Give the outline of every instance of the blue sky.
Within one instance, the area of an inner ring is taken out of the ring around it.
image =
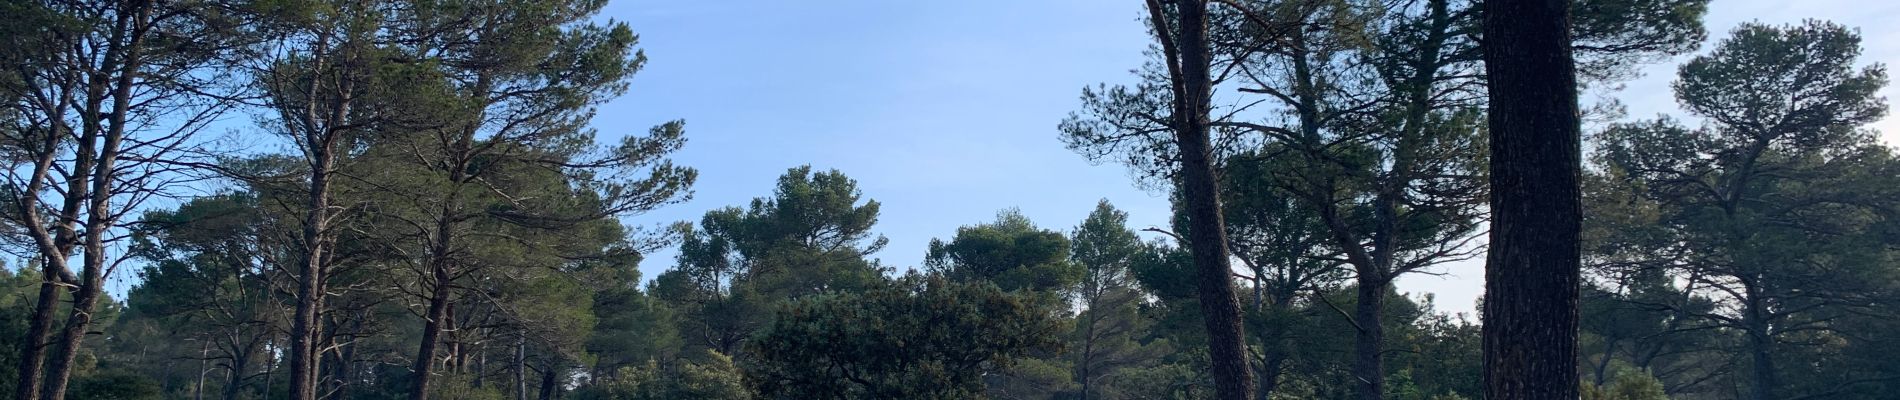
[[[1141,2],[1130,0],[969,0],[947,1],[835,0],[792,1],[776,0],[673,1],[614,0],[602,16],[631,23],[651,60],[624,97],[601,107],[595,123],[604,139],[641,131],[666,120],[685,119],[690,142],[674,159],[701,171],[694,200],[626,220],[642,226],[697,218],[707,210],[769,195],[775,178],[788,168],[805,164],[842,171],[858,180],[865,196],[884,203],[877,231],[891,238],[890,246],[875,256],[899,268],[920,265],[929,239],[950,236],[958,226],[987,221],[1000,209],[1015,207],[1044,227],[1068,231],[1103,197],[1130,213],[1133,227],[1164,225],[1169,212],[1164,196],[1137,189],[1122,165],[1093,165],[1058,142],[1055,124],[1077,105],[1077,94],[1084,85],[1131,82],[1128,70],[1141,64],[1148,39],[1140,22]],[[1791,23],[1806,18],[1827,19],[1862,28],[1868,50],[1863,61],[1900,62],[1899,2],[1840,0],[1791,1],[1717,0],[1706,22],[1716,40],[1741,21]],[[1437,293],[1440,310],[1470,313],[1482,288],[1482,264],[1476,261],[1444,266],[1445,276],[1419,276],[1399,281],[1401,291]],[[1667,87],[1677,60],[1646,68],[1647,74],[1616,94],[1638,118],[1677,112]],[[671,251],[650,255],[640,268],[650,278],[673,264]],[[1890,144],[1900,142],[1900,123],[1893,117],[1878,124]],[[1888,88],[1887,97],[1900,99],[1900,91]]]

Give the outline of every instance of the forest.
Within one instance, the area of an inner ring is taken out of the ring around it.
[[[1707,0],[1144,0],[1148,53],[1125,79],[1090,85],[1043,131],[1098,168],[1118,168],[1174,206],[1168,226],[1139,226],[1106,198],[1079,221],[1036,221],[1015,208],[941,232],[917,266],[884,262],[878,195],[841,170],[793,164],[749,202],[713,208],[694,221],[656,221],[647,214],[690,200],[700,171],[673,158],[693,138],[682,119],[637,126],[597,126],[603,103],[625,96],[665,96],[628,87],[649,60],[633,25],[600,16],[608,0],[0,0],[0,280],[0,400],[291,399],[994,399],[1717,400],[1894,399],[1900,386],[1900,204],[1900,151],[1872,126],[1888,116],[1886,65],[1867,58],[1860,28],[1823,20],[1706,27]],[[1396,282],[1461,262],[1482,263],[1485,291],[1477,315],[1443,311],[1430,293],[1401,291]],[[1608,94],[1652,65],[1675,62],[1668,91],[1681,113],[1631,108]],[[641,263],[667,267],[643,277]]]

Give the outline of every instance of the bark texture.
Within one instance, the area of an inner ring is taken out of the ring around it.
[[[1218,200],[1210,137],[1209,98],[1211,93],[1209,48],[1207,38],[1207,0],[1176,0],[1177,23],[1171,30],[1160,0],[1148,0],[1148,6],[1155,33],[1163,48],[1174,92],[1172,123],[1180,153],[1179,187],[1190,222],[1186,234],[1197,272],[1198,292],[1208,336],[1212,370],[1217,398],[1225,400],[1247,400],[1254,394],[1238,300],[1231,277],[1232,273],[1223,219]]]
[[[1580,123],[1576,71],[1570,44],[1568,3],[1561,0],[1486,0],[1483,13],[1483,49],[1489,81],[1492,213],[1483,315],[1484,376],[1487,400],[1578,399],[1577,359],[1581,216],[1580,187]]]

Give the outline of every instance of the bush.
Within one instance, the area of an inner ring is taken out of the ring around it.
[[[1669,400],[1661,382],[1647,372],[1633,369],[1625,369],[1614,373],[1614,379],[1600,387],[1587,382],[1582,385],[1582,400]]]
[[[162,390],[159,383],[145,376],[119,371],[105,371],[77,379],[69,389],[68,397],[74,399],[97,400],[161,400]]]
[[[651,400],[674,399],[741,400],[750,398],[742,380],[741,375],[728,357],[708,351],[699,361],[679,361],[667,368],[662,368],[660,364],[650,361],[645,366],[621,368],[611,376],[576,391],[574,398],[578,400]]]

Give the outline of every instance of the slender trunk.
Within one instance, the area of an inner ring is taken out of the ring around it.
[[[453,323],[450,306],[451,286],[453,279],[451,253],[455,239],[456,219],[461,213],[458,203],[461,185],[468,182],[469,150],[480,122],[479,117],[467,127],[448,149],[455,161],[447,172],[449,187],[438,214],[434,216],[434,232],[429,238],[428,261],[434,283],[422,338],[415,362],[415,378],[410,400],[427,400],[430,381],[434,372],[435,360],[443,331]],[[488,75],[478,76],[477,93],[486,93]]]
[[[336,363],[336,378],[338,382],[334,398],[339,399],[352,399],[350,389],[356,380],[352,377],[353,364],[356,346],[353,340],[344,345],[341,351],[339,358]]]
[[[1210,139],[1209,102],[1211,93],[1209,48],[1207,39],[1206,0],[1175,0],[1178,29],[1171,29],[1159,0],[1148,0],[1148,6],[1154,32],[1164,51],[1174,93],[1172,125],[1181,156],[1180,187],[1189,221],[1187,239],[1196,266],[1198,293],[1209,343],[1210,364],[1217,398],[1224,400],[1247,400],[1253,392],[1238,298],[1231,277],[1232,271],[1217,191]]]
[[[1078,375],[1080,386],[1080,400],[1088,400],[1092,393],[1093,373],[1092,366],[1095,356],[1095,345],[1098,339],[1095,333],[1101,319],[1100,315],[1103,311],[1100,303],[1102,292],[1091,284],[1091,295],[1083,315],[1085,325],[1078,362]]]
[[[525,336],[517,334],[512,366],[514,382],[514,398],[517,400],[527,400],[526,365],[526,347]]]
[[[83,346],[84,338],[93,321],[93,312],[103,291],[107,244],[105,241],[112,222],[110,202],[114,182],[115,162],[123,135],[135,64],[128,62],[123,70],[115,98],[111,127],[105,136],[92,175],[92,188],[84,238],[83,271],[73,295],[73,302],[64,327],[59,337],[57,351],[51,359],[41,397],[45,400],[64,400],[78,353]],[[138,55],[134,48],[127,57],[134,60]]]
[[[304,137],[302,141],[309,161],[306,207],[301,235],[303,250],[297,272],[297,302],[290,335],[290,400],[317,400],[319,356],[317,342],[322,325],[319,316],[322,310],[328,269],[330,262],[331,178],[336,162],[336,149],[344,133],[335,128],[348,116],[351,107],[355,80],[341,74],[328,109],[320,112],[315,101],[307,102],[299,118],[303,119]],[[315,46],[312,65],[320,74],[325,65],[325,54],[330,36],[322,35]],[[313,76],[307,84],[306,93],[317,94],[321,80]],[[347,62],[338,62],[339,70],[348,67]],[[348,61],[348,48],[342,61]]]
[[[1256,398],[1262,400],[1269,399],[1277,388],[1287,356],[1282,344],[1266,345],[1275,349],[1267,354],[1258,377],[1258,390]]]
[[[1483,49],[1490,94],[1488,118],[1490,138],[1491,225],[1482,318],[1486,400],[1573,399],[1579,396],[1577,365],[1581,219],[1580,180],[1581,169],[1578,88],[1568,26],[1568,2],[1560,0],[1488,0],[1483,7]]]
[[[557,383],[556,369],[552,362],[546,365],[542,372],[541,381],[541,386],[539,390],[539,400],[552,400],[554,397],[558,388]]]
[[[415,400],[427,400],[429,396],[429,387],[433,377],[440,338],[445,326],[450,293],[450,280],[445,266],[437,265],[434,269],[435,281],[419,349],[414,364],[415,377],[410,399]]]
[[[197,379],[194,390],[194,399],[199,400],[203,400],[205,385],[209,371],[208,354],[209,340],[201,341],[200,366],[200,373]]]
[[[1603,353],[1600,357],[1595,368],[1594,375],[1594,385],[1601,386],[1607,383],[1607,369],[1611,362],[1615,347],[1621,339],[1614,337],[1608,337],[1605,341],[1605,345]]]
[[[59,303],[60,295],[56,267],[49,263],[43,263],[43,279],[35,308],[30,320],[22,344],[18,383],[15,393],[18,400],[38,400],[40,386],[44,377],[45,349],[49,344],[55,306]]]
[[[1383,398],[1384,390],[1383,347],[1384,331],[1382,314],[1385,297],[1385,282],[1374,279],[1360,279],[1357,288],[1357,302],[1354,313],[1354,319],[1358,326],[1355,338],[1355,361],[1353,365],[1356,398],[1363,400],[1378,400]]]
[[[265,380],[262,386],[262,391],[259,396],[265,400],[269,400],[274,381],[274,376],[276,369],[276,357],[272,356],[266,358],[266,372],[264,376]],[[282,347],[277,347],[274,335],[265,348],[272,350],[266,353],[274,353]]]
[[[1777,372],[1771,351],[1771,343],[1766,342],[1773,339],[1762,338],[1758,335],[1750,334],[1750,350],[1753,363],[1752,373],[1754,378],[1751,384],[1752,400],[1773,400],[1777,398],[1774,391],[1778,386]]]
[[[93,311],[103,290],[107,245],[105,241],[114,220],[111,207],[118,172],[115,168],[132,103],[133,89],[141,63],[141,52],[146,25],[152,11],[150,2],[136,2],[128,9],[121,10],[114,32],[111,53],[120,53],[116,65],[108,60],[107,66],[117,68],[111,76],[113,80],[112,107],[97,155],[91,170],[73,170],[73,174],[90,174],[92,187],[87,198],[86,228],[84,233],[83,272],[74,290],[73,301],[56,352],[51,359],[41,397],[45,400],[64,400],[75,360],[93,320]],[[89,141],[79,145],[90,148],[95,144]]]
[[[312,400],[316,398],[315,355],[317,330],[320,323],[317,318],[323,294],[321,286],[323,269],[320,260],[324,255],[318,238],[322,229],[316,225],[324,218],[322,208],[327,208],[327,198],[318,188],[326,180],[315,176],[320,174],[314,173],[309,205],[313,208],[306,217],[305,237],[306,249],[304,256],[306,260],[298,270],[296,306],[290,336],[289,362],[290,366],[290,400]]]
[[[238,394],[245,378],[249,363],[250,354],[247,350],[246,352],[236,355],[232,358],[232,363],[229,369],[231,372],[227,384],[222,393],[222,398],[226,400],[234,400],[238,399]],[[200,382],[200,392],[202,392],[203,379],[201,375]]]
[[[475,358],[473,370],[474,374],[472,386],[476,388],[482,388],[486,382],[487,360],[486,356],[487,350],[486,345],[488,341],[483,341],[481,345],[477,346],[471,355]]]
[[[1775,391],[1778,387],[1778,373],[1773,357],[1774,340],[1769,323],[1763,315],[1767,312],[1758,301],[1750,301],[1742,316],[1747,327],[1746,333],[1748,341],[1747,346],[1752,361],[1751,370],[1753,377],[1750,386],[1751,400],[1773,400],[1777,398]],[[1751,284],[1747,291],[1754,298],[1760,298]]]

